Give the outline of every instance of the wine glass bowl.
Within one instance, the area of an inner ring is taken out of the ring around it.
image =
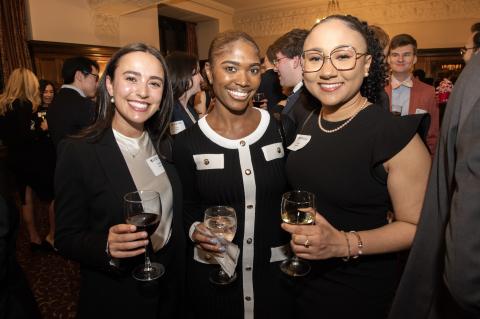
[[[231,242],[235,236],[237,225],[236,212],[232,207],[226,206],[215,206],[207,209],[204,214],[204,224],[212,234],[218,238],[220,242],[225,241]],[[233,282],[236,278],[236,272],[231,277],[221,268],[211,272],[209,279],[212,283],[220,285],[225,285]]]
[[[265,100],[265,94],[261,92],[256,92],[258,93],[255,93],[252,100],[253,104],[256,107],[260,107],[263,103],[264,98]]]
[[[158,192],[146,190],[141,190],[125,194],[124,199],[124,205],[126,224],[136,225],[137,232],[146,231],[149,237],[154,233],[160,223],[162,210],[160,196]],[[143,281],[151,281],[160,277],[164,274],[165,270],[164,266],[155,262],[151,262],[148,252],[149,244],[145,249],[145,260],[143,265],[140,265],[134,268],[132,275],[136,280]]]
[[[314,194],[306,191],[299,190],[295,190],[282,194],[281,211],[281,215],[282,221],[289,224],[302,225],[309,225],[314,224],[315,216],[315,198]],[[299,258],[295,255],[288,259],[282,262],[280,266],[281,270],[288,275],[293,276],[304,276],[308,274],[311,268],[308,262]]]

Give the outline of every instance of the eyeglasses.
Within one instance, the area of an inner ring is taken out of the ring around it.
[[[332,65],[336,70],[340,71],[344,71],[351,70],[355,68],[357,59],[368,54],[366,53],[357,53],[354,47],[340,47],[332,51],[329,56],[324,55],[324,53],[318,50],[313,49],[311,50],[307,50],[302,53],[303,67],[303,72],[307,73],[316,72],[320,70],[325,63],[325,59],[330,59]]]
[[[85,75],[91,75],[96,79],[94,80],[98,82],[99,78],[99,76],[100,75],[96,74],[90,72],[84,71],[81,72]]]
[[[282,59],[286,59],[290,57],[280,57],[282,58],[275,59],[272,61],[274,66],[276,67]]]
[[[478,48],[476,47],[464,47],[460,49],[460,53],[462,56],[469,50],[474,50]]]

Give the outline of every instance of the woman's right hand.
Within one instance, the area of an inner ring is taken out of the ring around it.
[[[147,232],[143,231],[137,232],[136,230],[136,226],[128,224],[118,224],[110,227],[108,237],[108,247],[109,253],[112,257],[117,258],[127,258],[136,256],[141,254],[145,252],[145,247],[147,246],[149,241]]]
[[[204,250],[208,252],[215,253],[221,253],[225,252],[225,247],[220,243],[219,239],[214,236],[208,235],[210,233],[204,223],[198,223],[195,227],[192,237],[193,241]]]

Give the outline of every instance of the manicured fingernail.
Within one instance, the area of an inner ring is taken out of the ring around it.
[[[219,251],[223,253],[224,252],[226,251],[225,247],[223,246],[222,245],[219,249]]]
[[[146,246],[147,246],[149,242],[150,241],[146,240],[144,241],[145,245]]]
[[[215,245],[219,243],[218,239],[214,238],[213,238],[209,240],[210,243]]]

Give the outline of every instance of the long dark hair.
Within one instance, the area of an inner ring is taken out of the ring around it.
[[[174,52],[168,55],[167,55],[165,59],[168,67],[168,70],[172,85],[173,95],[174,99],[177,100],[187,91],[192,87],[193,83],[192,78],[199,72],[198,67],[197,69],[199,61],[196,55],[184,52]]]
[[[86,138],[90,141],[94,142],[98,141],[107,129],[111,128],[112,121],[115,111],[115,106],[111,101],[111,97],[107,90],[106,83],[107,75],[113,83],[115,72],[120,58],[127,54],[134,52],[144,52],[153,55],[161,64],[164,71],[164,86],[160,109],[145,122],[144,127],[148,133],[158,153],[160,149],[160,142],[168,127],[172,111],[173,103],[173,98],[171,85],[165,61],[159,50],[143,43],[135,43],[124,46],[114,54],[108,63],[100,80],[97,91],[96,109],[97,113],[95,123],[83,130],[74,137]]]
[[[363,82],[360,89],[362,96],[366,97],[370,102],[375,103],[379,98],[380,93],[384,88],[387,77],[383,52],[383,49],[376,37],[374,32],[365,21],[361,21],[356,17],[349,15],[331,15],[322,20],[314,26],[310,32],[317,26],[329,20],[335,19],[343,21],[348,27],[362,35],[367,45],[367,52],[372,58],[368,76],[364,78]]]

